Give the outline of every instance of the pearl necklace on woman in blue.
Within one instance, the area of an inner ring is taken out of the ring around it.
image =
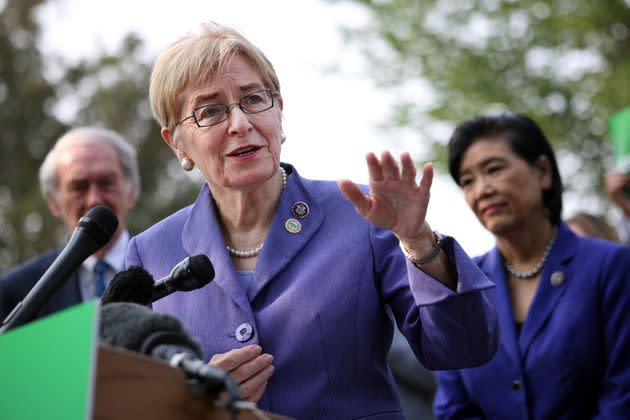
[[[260,254],[264,244],[264,242],[255,248],[248,250],[242,251],[244,250],[238,250],[227,245],[225,245],[230,255],[240,258],[247,258],[254,257]],[[284,190],[286,186],[287,180],[287,175],[285,170],[280,165],[279,169],[281,173],[282,179],[282,190]]]

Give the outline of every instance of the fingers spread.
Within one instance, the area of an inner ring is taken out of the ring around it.
[[[381,155],[381,163],[383,170],[384,177],[388,179],[400,179],[400,172],[396,161],[393,157],[388,151],[384,151]]]
[[[337,182],[341,191],[348,200],[354,205],[356,209],[359,214],[364,215],[370,211],[371,207],[371,202],[369,199],[357,185],[351,181],[347,180],[341,180]]]
[[[433,170],[433,166],[431,162],[424,164],[422,174],[422,178],[420,182],[420,187],[424,189],[428,192],[429,191],[432,184],[433,174],[434,174]]]
[[[368,167],[368,171],[370,180],[377,182],[384,179],[383,169],[381,164],[376,156],[372,153],[368,153],[366,156],[366,160]]]
[[[415,183],[415,179],[417,174],[415,165],[409,153],[405,152],[405,153],[401,154],[402,174],[402,178],[404,182],[411,183]]]

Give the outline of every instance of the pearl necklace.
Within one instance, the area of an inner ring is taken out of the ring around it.
[[[533,268],[527,271],[519,271],[515,269],[513,265],[506,261],[504,261],[504,265],[508,272],[513,276],[517,278],[523,279],[530,278],[538,274],[542,269],[547,259],[555,241],[557,234],[557,228],[555,228],[552,236],[544,251],[542,258],[539,261]]]
[[[230,255],[241,258],[247,258],[257,256],[261,251],[263,247],[262,243],[261,245],[253,249],[245,251],[243,251],[232,248],[228,245],[226,245],[228,251]]]
[[[227,245],[225,245],[230,255],[240,258],[248,258],[253,257],[259,255],[263,247],[264,243],[257,247],[249,250],[244,251],[238,250]],[[279,169],[281,173],[282,181],[282,192],[285,188],[287,183],[287,176],[286,172],[282,166],[280,166]]]

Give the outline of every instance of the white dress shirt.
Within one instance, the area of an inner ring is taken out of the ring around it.
[[[127,248],[130,238],[129,232],[125,230],[115,242],[110,250],[105,255],[103,259],[111,267],[105,272],[106,283],[106,287],[113,276],[124,268]],[[87,300],[95,298],[95,288],[94,267],[98,260],[94,255],[90,255],[82,264],[78,272],[82,299]]]

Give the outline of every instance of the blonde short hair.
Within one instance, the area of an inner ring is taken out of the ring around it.
[[[153,69],[150,81],[149,96],[153,115],[162,128],[173,129],[180,115],[183,104],[183,93],[189,86],[209,79],[215,74],[228,66],[232,58],[236,55],[243,55],[259,73],[266,87],[275,91],[280,92],[279,80],[271,63],[259,48],[254,45],[236,30],[213,22],[201,24],[201,31],[197,34],[189,34],[169,46],[158,56]]]
[[[578,227],[588,236],[616,242],[621,243],[620,237],[617,232],[606,220],[603,216],[592,214],[581,211],[576,213],[566,221],[569,225]]]

